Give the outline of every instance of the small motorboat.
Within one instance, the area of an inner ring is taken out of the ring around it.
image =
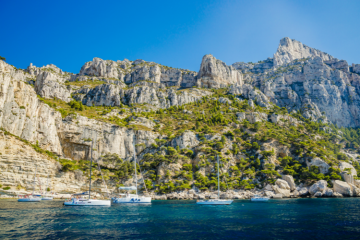
[[[251,197],[251,201],[268,201],[269,199],[269,197],[262,197],[258,195],[253,195],[255,196]]]

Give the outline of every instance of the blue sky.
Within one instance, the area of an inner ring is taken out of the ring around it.
[[[24,69],[31,62],[37,66],[41,66],[52,63],[64,70],[77,73],[84,63],[96,57],[113,60],[121,60],[125,58],[131,60],[140,59],[157,62],[164,65],[198,71],[203,55],[211,53],[217,58],[229,64],[240,61],[254,62],[271,57],[276,50],[281,38],[288,37],[298,40],[311,47],[317,48],[349,63],[360,63],[360,14],[360,1],[313,1],[272,0],[244,1],[216,0],[204,1],[188,0],[176,1],[91,1],[8,1],[2,0],[0,14],[2,21],[0,43],[0,56],[6,57],[8,63]]]

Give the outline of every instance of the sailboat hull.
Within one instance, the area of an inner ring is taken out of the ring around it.
[[[36,198],[38,197],[34,198],[30,198],[32,197],[28,198],[22,198],[18,199],[18,202],[40,202],[41,200],[41,198]]]
[[[200,200],[196,202],[197,204],[202,205],[230,205],[233,201],[233,200],[217,199],[210,199],[208,200]]]
[[[64,205],[67,206],[111,206],[111,201],[109,200],[99,200],[95,199],[81,200],[74,199],[68,202],[64,202]]]
[[[53,200],[53,197],[47,197],[43,196],[41,200]]]
[[[113,203],[130,203],[134,204],[134,203],[138,204],[142,204],[147,203],[147,204],[151,203],[151,197],[141,197],[137,196],[139,197],[129,197],[119,198],[115,198],[113,199]]]

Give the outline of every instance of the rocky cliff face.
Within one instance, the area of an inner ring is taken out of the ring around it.
[[[210,55],[204,56],[198,73],[187,70],[167,67],[156,63],[137,60],[112,61],[95,58],[82,67],[79,74],[66,73],[52,64],[39,68],[31,65],[25,70],[18,70],[0,60],[0,126],[3,130],[0,135],[1,167],[0,183],[8,186],[29,188],[31,182],[29,176],[37,163],[41,178],[50,173],[53,186],[57,191],[77,191],[86,189],[86,181],[73,172],[62,169],[58,162],[65,158],[74,163],[90,158],[90,149],[94,150],[94,159],[100,159],[104,167],[114,170],[111,174],[118,174],[121,184],[132,180],[126,176],[128,165],[117,166],[103,159],[108,153],[119,161],[130,161],[135,151],[145,170],[145,176],[153,185],[148,186],[155,188],[159,184],[166,189],[172,189],[174,181],[187,190],[189,184],[198,191],[203,183],[212,189],[211,177],[215,172],[213,155],[220,153],[222,157],[222,172],[228,174],[235,187],[246,183],[264,187],[249,169],[266,169],[269,163],[281,167],[278,159],[287,156],[292,157],[308,168],[316,167],[324,174],[328,174],[330,166],[325,157],[338,157],[325,152],[295,154],[289,142],[285,144],[282,139],[272,140],[270,130],[261,136],[261,127],[276,126],[273,130],[285,128],[289,131],[305,123],[286,114],[274,114],[275,105],[286,108],[290,112],[299,112],[308,119],[330,122],[347,127],[360,127],[360,64],[353,64],[350,68],[346,61],[339,59],[285,37],[273,57],[257,63],[238,62],[230,66]],[[310,193],[308,188],[295,185],[293,177],[286,175],[266,190],[268,195],[293,196]],[[6,131],[56,155],[53,159],[34,152],[33,148],[14,138],[6,135]],[[311,191],[312,195],[326,196],[331,195],[323,186],[323,182],[318,182]],[[353,177],[341,169],[353,197],[357,193],[351,185],[356,183]],[[240,168],[248,167],[248,173],[243,172],[240,179]],[[348,187],[341,183],[337,183],[338,189]],[[230,193],[240,198],[241,193]],[[305,135],[299,130],[298,135]],[[119,183],[111,182],[112,186]]]
[[[75,79],[81,80],[81,76],[89,76],[101,78],[106,78],[120,81],[129,84],[141,81],[149,81],[163,84],[168,87],[174,86],[191,87],[195,85],[196,81],[196,72],[182,69],[171,68],[152,62],[148,62],[141,60],[130,61],[126,59],[122,61],[103,60],[99,58],[94,58],[93,61],[87,62],[81,69],[79,74]]]
[[[254,97],[247,94],[250,85],[244,85],[244,87],[237,85],[231,87],[231,93],[245,93],[244,97],[256,100],[262,106],[272,102],[281,107],[285,107],[290,111],[300,111],[307,118],[328,120],[341,126],[354,127],[359,126],[359,110],[360,106],[359,97],[359,84],[360,76],[355,72],[357,68],[355,65],[350,70],[346,61],[337,59],[327,54],[308,47],[294,40],[282,39],[278,50],[274,56],[274,66],[271,68],[271,59],[255,64],[237,63],[233,65],[240,71],[245,74],[245,82],[260,89],[267,98],[265,100],[263,95]]]
[[[333,58],[332,56],[328,54],[307,46],[298,41],[285,37],[286,38],[284,38],[280,40],[280,44],[278,48],[276,53],[274,55],[274,64],[275,66],[279,66],[284,64],[289,63],[294,60],[299,59],[318,56],[319,57],[324,61],[332,60]]]
[[[205,55],[202,60],[199,72],[197,78],[197,87],[214,88],[220,88],[225,87],[231,84],[242,84],[242,75],[231,66],[228,66],[223,62],[217,59],[211,55]]]
[[[48,177],[49,179],[49,188],[53,191],[60,193],[78,192],[87,190],[86,179],[77,177],[74,172],[61,172],[61,166],[59,162],[49,158],[45,155],[38,153],[32,148],[24,143],[9,135],[5,135],[1,130],[0,135],[0,150],[2,154],[0,156],[0,181],[3,185],[13,187],[13,190],[22,191],[32,191],[33,187],[35,168],[37,171],[37,175],[35,192],[40,192],[40,187],[44,193]]]
[[[0,100],[0,117],[1,127],[13,134],[34,143],[38,142],[40,146],[50,151],[61,154],[61,148],[59,140],[56,133],[56,125],[57,119],[61,118],[60,113],[52,109],[47,105],[42,103],[38,98],[32,86],[29,85],[22,81],[15,80],[16,76],[14,68],[5,63],[0,60],[0,69],[2,73],[0,76],[1,89]]]

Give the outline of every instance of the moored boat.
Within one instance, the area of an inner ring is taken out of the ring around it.
[[[40,202],[41,200],[41,195],[36,195],[34,194],[35,190],[36,182],[37,164],[36,167],[34,176],[33,189],[33,190],[32,194],[24,195],[19,195],[18,198],[18,202]]]
[[[43,195],[44,196],[40,199],[43,200],[53,200],[53,196],[45,195]],[[50,192],[49,183],[49,174],[47,178],[47,183],[45,189],[45,194],[46,194],[47,191],[48,193],[48,188]]]
[[[201,205],[230,205],[233,201],[234,200],[226,199],[220,199],[220,189],[219,172],[219,167],[220,169],[219,161],[219,157],[217,154],[218,173],[217,171],[218,185],[218,198],[216,199],[211,199],[199,200],[195,203]]]
[[[269,199],[269,197],[262,197],[258,195],[253,195],[255,196],[251,197],[251,201],[268,201]]]
[[[218,199],[207,199],[205,200],[199,200],[198,199],[197,204],[204,205],[230,205],[233,201],[234,200]]]
[[[40,202],[41,200],[41,199],[40,195],[34,195],[30,194],[32,195],[19,195],[18,198],[19,196],[18,202]]]
[[[66,201],[62,204],[65,206],[111,206],[111,200],[91,199],[91,181],[92,171],[93,151],[93,143],[94,141],[92,139],[91,150],[91,159],[89,169],[90,167],[89,186],[89,191],[88,193],[74,194],[70,201]],[[88,195],[88,198],[82,197],[77,197],[80,195]],[[95,141],[96,143],[96,139],[95,137]],[[99,169],[100,171],[102,170],[100,169]]]
[[[137,194],[119,194],[119,197],[113,198],[113,203],[142,203],[140,204],[147,203],[147,204],[151,203],[151,197],[139,196],[138,194],[137,187],[137,183],[136,158],[136,154],[135,145],[134,146],[134,169],[135,175],[134,173],[135,182],[135,186],[125,187],[119,187],[120,190],[133,191],[137,192],[135,193]],[[145,187],[146,189],[146,185],[144,183]],[[141,170],[140,173],[141,175]],[[134,142],[135,143],[135,139]]]

